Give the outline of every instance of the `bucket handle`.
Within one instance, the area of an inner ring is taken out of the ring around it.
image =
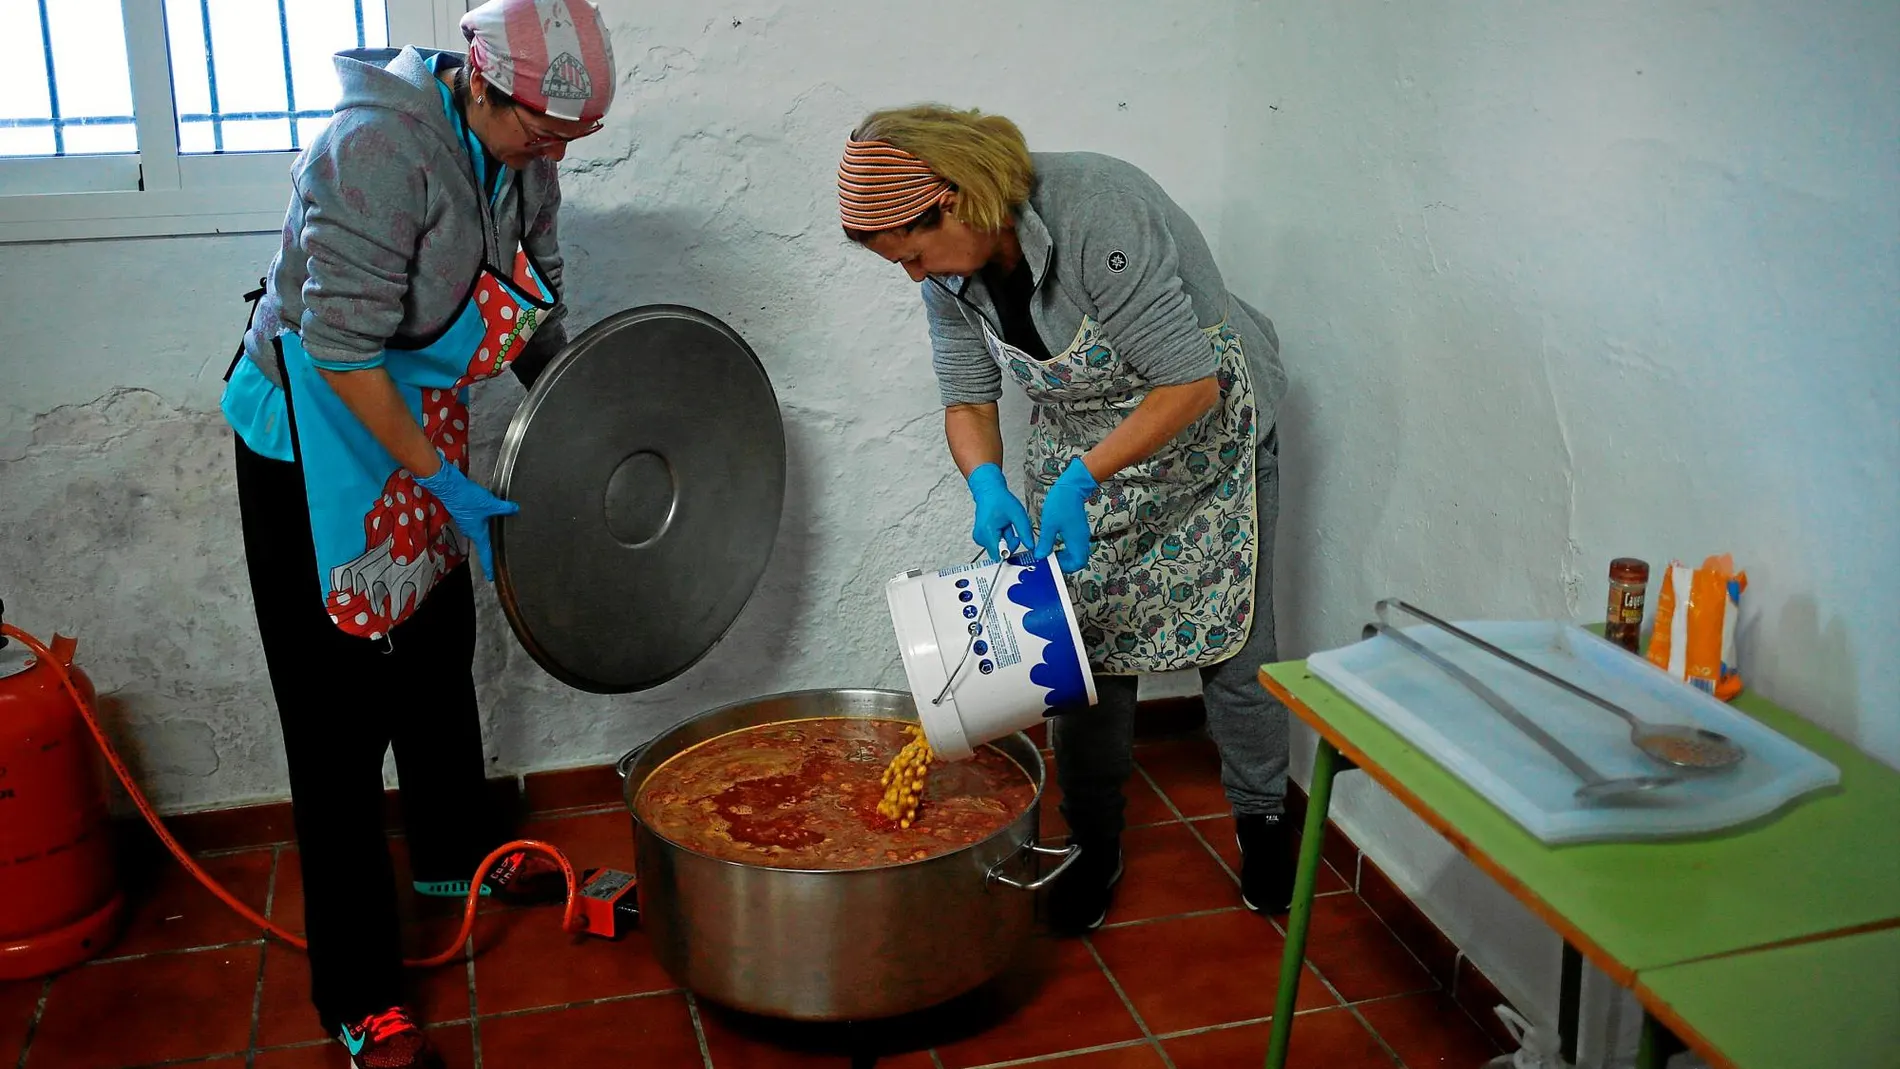
[[[1043,888],[1055,880],[1079,857],[1082,848],[1078,845],[1072,844],[1064,848],[1051,848],[1032,842],[1025,842],[1023,852],[1037,855],[1063,858],[1052,870],[1034,880],[1027,882],[1018,881],[1002,874],[1002,867],[1012,859],[1006,858],[997,862],[987,873],[986,882],[997,882],[1019,890],[1034,892]]]
[[[946,679],[943,687],[931,702],[931,706],[940,706],[953,690],[968,661],[977,640],[977,632],[972,624],[961,657]],[[991,575],[989,584],[983,591],[983,601],[979,609],[978,621],[989,615],[993,604],[995,589],[1003,570],[1015,558],[1005,555],[996,562],[996,569]],[[971,564],[981,561],[984,551],[980,551],[972,559]]]

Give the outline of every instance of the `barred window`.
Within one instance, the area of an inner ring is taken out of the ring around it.
[[[51,156],[126,153],[137,151],[129,65],[118,0],[0,0],[0,38],[16,43],[13,59],[0,67],[0,156]]]
[[[299,149],[327,124],[339,90],[331,56],[345,49],[387,45],[382,0],[167,0],[165,7],[181,153]]]
[[[199,233],[275,229],[280,221],[289,160],[329,123],[339,92],[332,56],[343,49],[412,45],[462,48],[455,26],[471,0],[0,0],[0,37],[14,46],[13,61],[0,66],[0,242],[165,233]]]

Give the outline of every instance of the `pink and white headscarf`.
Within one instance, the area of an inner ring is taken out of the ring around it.
[[[472,68],[503,93],[530,108],[556,118],[595,123],[605,115],[615,92],[616,75],[609,34],[598,8],[588,0],[491,0],[465,15],[459,24],[469,43],[468,54]]]

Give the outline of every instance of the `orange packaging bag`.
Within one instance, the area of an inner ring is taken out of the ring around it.
[[[1710,556],[1700,567],[1692,569],[1674,560],[1664,572],[1647,659],[1673,676],[1727,702],[1743,690],[1734,647],[1740,596],[1747,583],[1745,572],[1736,572],[1731,555]]]

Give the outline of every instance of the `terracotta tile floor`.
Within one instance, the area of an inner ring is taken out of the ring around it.
[[[1284,941],[1280,925],[1238,909],[1232,822],[1225,814],[1211,743],[1187,737],[1138,746],[1141,774],[1131,788],[1128,875],[1105,927],[1086,939],[1036,938],[1005,976],[951,1005],[898,1021],[858,1026],[802,1026],[743,1017],[699,1001],[672,985],[637,932],[617,944],[566,937],[553,910],[489,910],[480,917],[465,961],[412,979],[411,999],[453,1069],[621,1064],[728,1069],[851,1066],[853,1052],[887,1069],[951,1069],[1030,1064],[1075,1069],[1198,1069],[1260,1064]],[[307,974],[299,952],[254,938],[224,907],[168,862],[139,887],[131,928],[104,957],[45,982],[0,984],[0,1069],[97,1069],[184,1065],[221,1069],[346,1069],[342,1048],[319,1035],[307,999]],[[1293,1067],[1475,1068],[1498,1052],[1484,1033],[1336,871],[1324,872],[1291,1060]],[[301,928],[301,894],[292,845],[215,854],[208,865],[240,895],[282,922]],[[577,865],[631,867],[631,837],[623,810],[604,807],[538,815],[527,832],[575,851]],[[454,932],[453,918],[426,907],[409,927],[410,952],[433,951]],[[1052,807],[1043,814],[1047,832],[1061,834],[1061,818]]]

